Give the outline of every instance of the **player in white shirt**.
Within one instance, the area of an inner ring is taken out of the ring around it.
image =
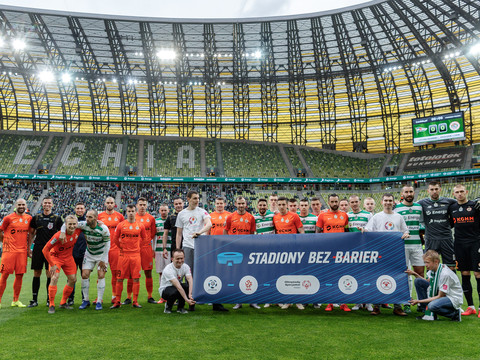
[[[166,300],[164,313],[171,313],[175,301],[178,301],[177,312],[184,314],[189,313],[184,308],[186,302],[191,306],[195,306],[195,302],[192,296],[193,284],[193,280],[190,268],[187,264],[184,263],[184,251],[180,249],[176,249],[173,253],[173,262],[167,265],[163,270],[161,278],[159,291],[162,298]],[[185,278],[186,282],[181,281]]]
[[[382,201],[383,211],[374,215],[368,222],[363,231],[370,232],[383,232],[388,231],[403,232],[402,239],[409,238],[409,232],[404,219],[400,214],[395,213],[393,209],[394,203],[394,196],[388,192],[382,195]],[[408,316],[402,309],[401,304],[394,304],[393,314],[399,316]],[[371,314],[374,315],[380,315],[380,305],[376,303]]]

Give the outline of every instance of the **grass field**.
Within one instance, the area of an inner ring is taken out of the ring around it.
[[[480,359],[478,337],[480,321],[479,317],[463,317],[462,322],[456,323],[444,318],[435,322],[416,321],[416,312],[406,318],[400,318],[392,315],[391,310],[383,310],[382,316],[374,317],[364,310],[348,313],[336,309],[331,313],[309,307],[304,312],[292,307],[285,311],[277,307],[257,310],[245,306],[239,310],[231,310],[232,305],[226,305],[230,313],[216,313],[211,311],[211,306],[199,305],[194,313],[183,315],[177,313],[163,314],[164,305],[147,304],[144,280],[141,278],[140,309],[124,306],[116,310],[109,310],[106,301],[104,311],[95,311],[92,306],[82,311],[77,309],[81,299],[80,286],[76,288],[76,302],[74,310],[57,309],[54,315],[47,314],[45,281],[43,276],[39,298],[39,307],[30,309],[10,308],[14,276],[10,275],[0,311],[0,359],[240,359]],[[31,270],[25,276],[20,300],[26,305],[31,297]],[[56,302],[58,306],[65,280],[63,273],[59,282]],[[95,298],[96,291],[95,278],[91,278],[91,299]],[[109,300],[111,295],[108,275],[105,299]],[[154,287],[158,287],[158,275],[154,280]],[[474,301],[479,305],[475,290]]]

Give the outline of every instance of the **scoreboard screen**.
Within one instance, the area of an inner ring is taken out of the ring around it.
[[[464,117],[464,112],[454,112],[456,113],[445,114],[421,118],[412,119],[413,146],[419,146],[437,143],[465,140]]]

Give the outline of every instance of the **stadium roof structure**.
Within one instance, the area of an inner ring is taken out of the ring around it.
[[[464,110],[467,143],[480,140],[478,125],[480,121],[480,2],[472,0],[391,0],[377,1],[339,10],[305,15],[269,18],[209,20],[142,18],[56,12],[0,5],[0,129],[170,136],[245,139],[306,145],[347,151],[396,152],[412,150],[411,118]]]

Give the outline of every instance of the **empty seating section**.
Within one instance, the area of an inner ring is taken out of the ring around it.
[[[54,136],[46,152],[41,161],[41,163],[47,165],[51,167],[65,139],[64,137],[58,136]]]
[[[399,166],[403,158],[404,154],[394,154],[391,159],[388,165],[393,166]]]
[[[128,140],[127,151],[126,162],[126,166],[129,166],[138,167],[138,158],[139,144],[139,140],[135,139],[130,139]]]
[[[168,177],[183,176],[192,177],[201,175],[200,155],[200,143],[197,141],[184,141],[176,140],[164,141],[146,140],[144,144],[144,161],[143,174],[146,176],[170,176]]]
[[[474,144],[473,147],[473,156],[476,157],[480,157],[480,144]]]
[[[6,173],[29,173],[32,166],[39,155],[47,139],[47,136],[32,136],[8,134],[3,133],[0,137],[0,171]]]
[[[449,168],[445,168],[431,169],[415,170],[405,171],[402,173],[406,175],[408,174],[412,175],[413,174],[420,174],[434,172],[444,172],[451,171],[462,170],[461,168],[457,167],[451,167]]]
[[[230,177],[290,177],[288,169],[284,162],[277,145],[246,144],[237,142],[222,142],[221,145],[225,176]]]
[[[58,167],[56,173],[73,175],[77,174],[84,175],[118,175],[121,159],[123,143],[121,137],[94,137],[72,136],[61,159]]]
[[[368,178],[377,176],[384,162],[384,157],[366,159],[319,151],[314,150],[300,149],[300,150],[306,161],[309,165],[315,177],[339,177],[348,178],[357,177]]]
[[[284,148],[285,152],[291,163],[294,170],[294,173],[296,173],[298,169],[303,169],[304,167],[295,150],[293,147],[289,147],[285,146]]]
[[[214,168],[218,167],[217,157],[216,146],[214,142],[210,141],[206,141],[205,144],[205,157],[207,170],[208,172],[208,168],[212,167]]]

